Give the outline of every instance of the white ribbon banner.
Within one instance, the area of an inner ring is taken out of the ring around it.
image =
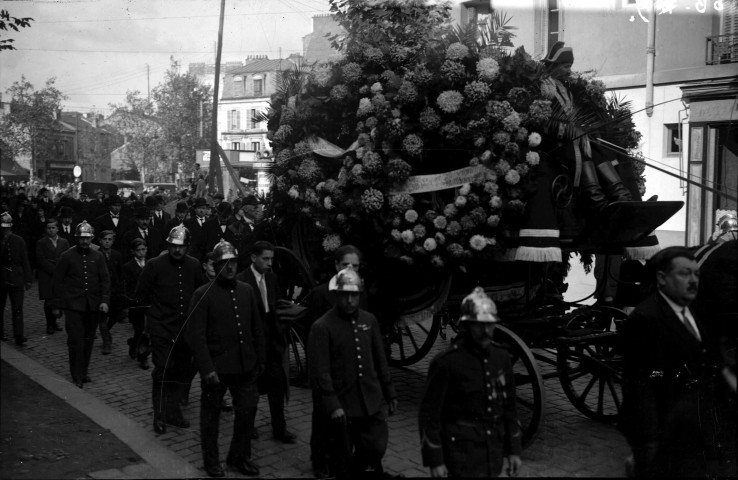
[[[358,140],[353,142],[346,150],[320,137],[312,137],[307,141],[313,153],[321,156],[331,158],[337,158],[346,154],[347,152],[355,150],[358,148]]]
[[[482,165],[477,165],[439,174],[412,176],[403,184],[393,188],[390,193],[395,194],[403,193],[408,194],[421,193],[441,190],[455,188],[468,183],[483,181],[489,169]]]

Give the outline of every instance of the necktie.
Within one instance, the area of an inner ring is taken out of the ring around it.
[[[691,334],[699,341],[701,341],[701,338],[698,331],[693,326],[686,315],[686,308],[687,307],[683,308],[681,313],[682,315],[682,321],[684,325]]]
[[[142,230],[142,238],[145,240],[147,240],[147,232],[146,230]]]
[[[259,283],[259,289],[261,293],[262,299],[266,313],[269,313],[269,307],[268,302],[267,291],[265,283],[264,276],[262,275],[260,280]]]

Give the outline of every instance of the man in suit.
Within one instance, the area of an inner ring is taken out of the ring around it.
[[[297,437],[286,428],[286,423],[284,411],[285,398],[289,396],[289,381],[286,369],[288,352],[287,325],[279,317],[275,308],[280,297],[280,292],[276,275],[272,270],[272,264],[274,256],[274,246],[266,241],[255,242],[251,255],[251,266],[238,275],[238,279],[250,285],[258,295],[259,301],[259,309],[264,326],[267,345],[266,369],[263,378],[263,385],[268,396],[273,437],[285,443],[294,443]]]
[[[20,346],[26,343],[27,339],[24,335],[24,322],[23,311],[24,291],[30,289],[32,285],[33,277],[25,241],[19,236],[12,233],[13,223],[13,217],[7,212],[2,212],[0,216],[0,260],[3,264],[0,268],[0,325],[3,342],[7,340],[4,330],[4,312],[7,298],[10,297],[14,335],[16,344]]]
[[[160,232],[156,229],[150,226],[150,210],[141,204],[138,204],[134,209],[135,222],[133,227],[128,230],[123,236],[122,245],[131,245],[132,240],[136,238],[140,238],[146,241],[147,251],[147,260],[157,256],[161,253],[163,246]],[[130,250],[126,250],[124,257],[124,263],[132,259],[133,256]]]
[[[251,286],[236,280],[237,266],[237,253],[234,246],[224,241],[218,243],[212,252],[217,276],[213,282],[200,287],[195,291],[190,303],[189,321],[186,330],[187,342],[194,353],[202,381],[202,393],[200,417],[201,444],[205,469],[210,477],[221,477],[225,475],[219,463],[218,440],[219,420],[222,402],[226,390],[230,390],[233,399],[234,415],[234,430],[226,463],[246,475],[253,476],[260,474],[258,467],[251,462],[251,439],[254,415],[258,401],[257,377],[263,371],[266,358],[264,335],[258,309],[257,297]]]
[[[173,228],[184,224],[187,219],[187,214],[189,209],[185,201],[180,201],[176,203],[175,212],[175,216],[168,221],[165,227],[164,232],[168,233]]]
[[[167,212],[163,211],[164,203],[164,198],[158,194],[146,198],[146,205],[151,212],[151,221],[150,223],[152,227],[159,231],[162,236],[162,241],[165,241],[168,231],[166,228],[172,218]]]
[[[719,358],[714,345],[690,305],[697,295],[699,283],[699,268],[690,250],[683,247],[670,247],[661,251],[649,260],[648,268],[656,284],[656,291],[635,308],[623,329],[624,361],[622,427],[633,452],[633,473],[639,476],[689,477],[700,476],[736,476],[735,427],[735,404],[731,408],[726,385],[719,376]]]
[[[212,251],[216,244],[217,244],[223,239],[238,248],[238,239],[233,231],[228,229],[232,219],[233,209],[229,202],[221,202],[215,209],[216,214],[206,221],[204,225],[205,241],[205,251]]]
[[[204,198],[196,198],[194,204],[194,216],[184,222],[184,225],[190,233],[191,237],[191,242],[189,254],[202,263],[206,251],[205,244],[205,236],[204,225],[207,220],[208,205]]]
[[[57,321],[57,317],[52,313],[53,309],[52,301],[53,297],[53,277],[55,268],[62,253],[69,249],[70,246],[68,241],[58,235],[59,227],[59,221],[53,217],[46,220],[46,235],[37,241],[36,248],[39,298],[44,301],[44,312],[46,320],[46,332],[50,335],[62,330]]]
[[[132,227],[130,219],[121,215],[122,199],[116,194],[109,196],[105,201],[105,205],[107,206],[108,212],[101,214],[95,218],[93,224],[96,231],[112,230],[115,234],[115,241],[111,247],[119,252],[124,253],[123,245],[130,245],[122,242],[123,235]]]
[[[82,388],[83,384],[91,381],[88,372],[95,335],[100,313],[107,314],[110,300],[111,283],[104,256],[98,251],[90,248],[91,242],[94,237],[94,228],[84,221],[77,226],[75,233],[76,247],[63,252],[55,269],[52,287],[55,308],[52,313],[59,317],[61,307],[65,311],[70,370],[73,381],[77,387]]]
[[[65,205],[59,208],[59,236],[67,241],[71,245],[76,244],[74,237],[74,233],[76,229],[77,224],[73,222],[74,210],[69,206]]]

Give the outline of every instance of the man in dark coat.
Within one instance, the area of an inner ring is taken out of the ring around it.
[[[319,406],[330,425],[328,448],[329,474],[341,478],[358,478],[369,468],[380,474],[384,472],[380,461],[385,453],[388,440],[387,414],[393,414],[397,407],[397,397],[391,379],[379,325],[374,315],[358,308],[360,293],[363,289],[361,277],[350,267],[338,273],[333,289],[337,305],[313,324],[308,349],[308,363],[311,385],[318,390]]]
[[[97,232],[108,230],[115,232],[115,241],[112,248],[119,252],[124,253],[125,248],[122,246],[129,245],[123,242],[122,237],[132,226],[132,221],[127,217],[121,214],[122,200],[117,194],[113,194],[104,201],[108,211],[97,216],[94,219],[93,224]]]
[[[146,205],[149,209],[151,213],[151,217],[150,226],[160,232],[162,242],[165,242],[169,230],[165,230],[171,220],[171,216],[167,212],[163,211],[165,201],[161,195],[157,194],[146,198]]]
[[[719,356],[706,331],[690,306],[698,293],[699,269],[690,250],[683,247],[668,247],[649,259],[648,268],[658,290],[637,306],[625,324],[623,341],[624,357],[622,428],[633,452],[635,475],[674,477],[736,476],[735,431],[735,405],[729,406],[727,386],[719,375]]]
[[[168,234],[168,232],[173,228],[184,224],[187,219],[187,214],[189,210],[186,201],[180,201],[176,203],[175,212],[175,216],[168,221],[163,232]]]
[[[214,281],[198,288],[190,301],[190,316],[186,331],[187,342],[194,353],[202,381],[202,392],[200,418],[201,444],[206,473],[212,477],[224,477],[219,461],[218,436],[221,405],[226,390],[230,390],[233,399],[234,419],[234,430],[226,463],[246,475],[253,476],[260,474],[258,467],[251,462],[251,435],[254,427],[253,420],[258,401],[257,376],[263,371],[266,358],[264,336],[258,309],[257,298],[252,288],[243,282],[236,280],[237,266],[237,254],[235,248],[227,242],[220,242],[214,249],[215,270],[218,274]]]
[[[193,375],[192,353],[187,346],[182,335],[188,311],[188,303],[196,289],[205,283],[200,263],[186,253],[190,242],[190,234],[184,226],[173,228],[167,239],[168,247],[168,254],[158,256],[147,262],[139,279],[134,296],[136,301],[151,304],[146,312],[152,350],[153,372],[152,400],[154,409],[154,429],[156,433],[165,433],[167,424],[187,429],[190,424],[183,416],[180,407],[180,398],[191,382]]]
[[[102,354],[107,355],[111,353],[112,343],[112,335],[110,332],[112,328],[120,319],[122,312],[122,276],[123,258],[120,252],[112,248],[115,238],[115,233],[111,230],[105,230],[99,233],[98,241],[100,246],[99,251],[105,258],[107,268],[110,275],[111,283],[111,296],[108,313],[100,315],[99,327],[102,340]]]
[[[14,335],[16,344],[20,346],[28,341],[24,334],[24,322],[23,311],[24,291],[32,288],[33,276],[30,264],[25,241],[19,236],[12,233],[13,223],[13,217],[7,212],[2,212],[0,216],[0,260],[3,264],[0,268],[0,323],[3,342],[7,340],[4,330],[4,312],[7,298],[10,297]]]
[[[37,241],[36,248],[38,286],[39,298],[44,301],[44,312],[46,320],[46,332],[50,335],[62,330],[57,321],[57,317],[52,313],[53,309],[52,298],[53,300],[53,277],[55,268],[62,253],[69,249],[70,246],[68,241],[58,235],[59,227],[59,223],[57,219],[49,217],[46,221],[46,235]]]
[[[192,238],[190,248],[189,254],[202,263],[206,251],[205,246],[205,236],[204,225],[207,220],[208,207],[205,198],[196,198],[194,205],[194,216],[184,222],[184,226],[188,229]]]
[[[508,476],[518,476],[521,465],[521,432],[515,405],[515,387],[511,361],[507,350],[492,342],[495,325],[499,320],[495,303],[478,287],[462,301],[462,314],[460,321],[464,332],[455,339],[451,347],[434,358],[429,368],[425,391],[419,409],[419,426],[423,464],[430,468],[430,477],[496,477],[502,472],[504,457],[508,458]]]
[[[67,345],[68,345],[71,376],[76,386],[82,388],[84,383],[91,382],[88,373],[95,333],[99,320],[100,313],[107,314],[110,300],[111,283],[103,254],[89,247],[94,236],[94,229],[84,220],[77,227],[75,234],[77,246],[62,253],[55,269],[53,281],[54,315],[59,315],[59,308],[64,309],[66,321],[65,327],[68,335]]]
[[[65,205],[60,207],[58,216],[59,220],[59,236],[67,241],[71,247],[71,245],[76,245],[75,237],[74,237],[76,229],[77,223],[74,222],[74,211],[72,207]]]
[[[215,214],[205,222],[203,227],[205,238],[205,251],[212,251],[216,245],[222,240],[227,241],[236,247],[234,232],[228,230],[228,226],[232,219],[233,209],[229,202],[221,202],[215,209]]]
[[[295,443],[296,435],[287,429],[284,411],[285,400],[289,394],[289,383],[287,371],[288,342],[287,337],[287,324],[280,319],[275,308],[280,297],[280,292],[276,275],[272,270],[272,263],[274,256],[274,246],[267,242],[261,241],[255,243],[251,255],[252,265],[238,275],[238,280],[244,281],[252,287],[257,294],[260,314],[264,325],[267,347],[266,372],[261,380],[268,397],[273,437],[285,443]]]
[[[141,238],[146,242],[147,248],[147,259],[153,258],[159,255],[162,251],[164,246],[162,240],[161,233],[150,225],[150,210],[140,203],[134,208],[135,221],[134,225],[123,235],[122,245],[130,245],[134,238]],[[133,258],[130,250],[124,251],[124,263]]]

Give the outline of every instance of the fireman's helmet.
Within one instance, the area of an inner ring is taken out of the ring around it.
[[[363,282],[358,273],[354,270],[353,266],[348,266],[348,267],[340,271],[333,277],[329,283],[329,290],[337,292],[363,292]]]
[[[175,245],[189,245],[190,241],[190,233],[188,229],[182,225],[180,225],[171,229],[168,236],[166,240],[168,244]]]
[[[735,215],[731,214],[727,214],[718,219],[718,225],[721,235],[731,232],[738,232],[738,219]]]
[[[476,287],[473,292],[464,298],[461,305],[461,313],[460,322],[467,321],[490,323],[496,323],[500,321],[497,315],[497,309],[495,304],[491,298],[487,295],[481,287]]]
[[[94,237],[94,228],[84,219],[80,224],[78,224],[75,230],[75,237]]]
[[[232,259],[238,258],[238,253],[236,248],[230,243],[226,241],[221,239],[216,245],[213,250],[213,262],[216,263],[227,260]]]
[[[7,212],[3,212],[0,216],[0,228],[11,228],[13,224],[13,219],[11,215]]]

